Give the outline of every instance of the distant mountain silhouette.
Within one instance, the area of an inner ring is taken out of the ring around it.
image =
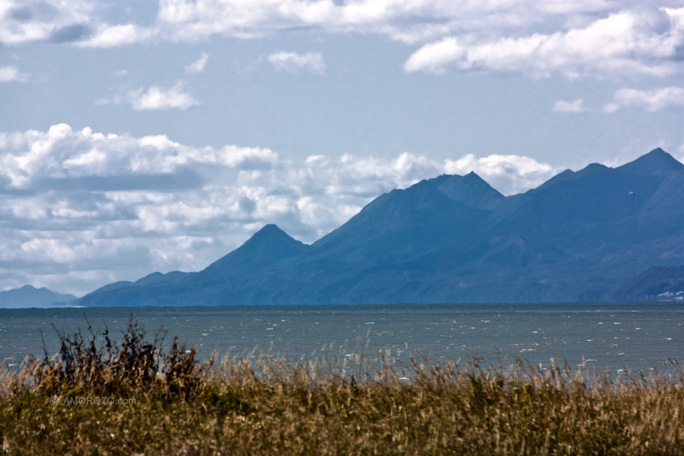
[[[23,287],[0,292],[0,308],[20,308],[43,307],[49,307],[70,304],[76,300],[75,296],[68,294],[62,294],[56,293],[46,288],[38,288],[28,285],[23,286]]]
[[[667,300],[684,302],[684,266],[678,266],[674,267],[656,267],[650,268],[634,277],[630,277],[616,293],[616,299],[623,301],[648,301]]]
[[[138,281],[111,284],[79,299],[78,304],[90,306],[288,304],[588,301],[663,299],[676,295],[682,282],[676,279],[684,263],[684,165],[659,148],[632,162],[614,169],[596,163],[576,172],[565,170],[537,188],[518,195],[504,197],[473,172],[465,176],[445,175],[379,196],[345,224],[309,246],[295,240],[274,225],[265,226],[240,247],[197,273],[154,274]],[[663,291],[653,294],[645,282],[657,280]]]

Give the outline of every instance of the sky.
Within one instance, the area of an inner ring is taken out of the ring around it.
[[[78,296],[116,280],[135,280],[154,271],[198,271],[239,246],[265,224],[274,223],[302,242],[310,243],[341,225],[379,194],[439,175],[475,172],[506,196],[532,189],[564,169],[578,170],[593,161],[617,167],[659,146],[684,162],[684,0],[548,0],[535,2],[523,0],[0,0],[0,291],[28,284]]]

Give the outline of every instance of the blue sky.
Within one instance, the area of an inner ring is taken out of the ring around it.
[[[476,1],[370,0],[341,1],[305,0],[24,1],[0,0],[0,290],[31,284],[78,295],[115,280],[133,280],[153,271],[198,270],[236,247],[266,223],[276,223],[296,238],[309,243],[340,225],[380,193],[444,173],[464,174],[473,170],[506,195],[526,191],[566,168],[577,169],[596,161],[615,167],[660,146],[682,161],[684,153],[684,1],[565,1],[490,0]]]

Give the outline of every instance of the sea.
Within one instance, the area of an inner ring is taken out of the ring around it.
[[[106,328],[115,340],[119,341],[131,318],[143,326],[150,341],[158,333],[166,333],[166,344],[175,336],[188,347],[195,347],[200,359],[227,356],[252,356],[256,353],[267,353],[292,360],[325,356],[348,356],[361,353],[378,354],[401,363],[409,363],[411,358],[424,361],[466,363],[476,360],[495,367],[521,362],[535,366],[564,365],[600,372],[661,372],[684,360],[684,303],[549,303],[515,304],[371,305],[187,307],[0,309],[0,359],[7,367],[18,366],[28,356],[41,357],[57,353],[61,334],[71,334],[80,330],[87,338],[89,329],[97,334]]]

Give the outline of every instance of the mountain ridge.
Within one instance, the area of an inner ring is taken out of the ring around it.
[[[266,225],[242,245],[201,271],[180,276],[176,280],[134,285],[88,295],[78,301],[82,305],[145,305],[318,304],[466,302],[604,301],[618,299],[626,281],[653,267],[676,267],[684,264],[684,166],[660,148],[616,169],[594,163],[578,171],[564,171],[536,188],[518,195],[503,196],[476,174],[440,176],[380,195],[340,227],[308,246],[296,240],[275,225]]]

